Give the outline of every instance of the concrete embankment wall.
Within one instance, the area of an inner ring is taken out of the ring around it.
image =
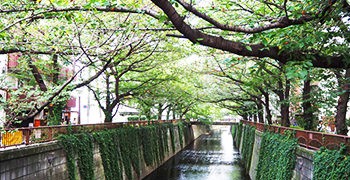
[[[52,142],[37,144],[21,147],[9,148],[0,150],[0,180],[21,179],[45,180],[49,179],[56,180],[54,179],[64,180],[69,179],[68,172],[66,154],[64,150],[57,141]],[[149,167],[144,163],[141,164],[141,174],[139,179],[143,178],[149,174],[170,158],[181,150],[180,140],[178,136],[175,136],[175,154],[171,150],[161,162]],[[183,138],[184,147],[204,133],[206,133],[207,128],[203,125],[194,125],[190,126],[186,126],[190,133],[184,133],[184,136],[189,136]],[[94,174],[95,179],[105,179],[102,160],[97,143],[94,143]],[[178,130],[175,128],[175,134],[178,134]],[[168,141],[170,145],[171,140],[169,137]],[[141,163],[145,161],[141,159]]]
[[[310,150],[299,146],[298,148],[297,146],[296,157],[296,161],[292,179],[295,180],[311,180],[313,176],[312,171],[313,173],[313,156],[315,152],[315,151]],[[260,149],[261,147],[262,133],[256,130],[255,133],[255,139],[253,147],[252,155],[251,160],[250,169],[248,170],[250,178],[254,180],[256,178],[258,162],[259,162]],[[242,148],[243,136],[242,134],[239,148],[240,152],[242,152]]]

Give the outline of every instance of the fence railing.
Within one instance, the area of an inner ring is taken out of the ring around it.
[[[0,133],[0,148],[3,148],[11,146],[27,145],[36,143],[45,142],[56,140],[58,136],[62,134],[66,134],[69,132],[75,133],[80,132],[92,132],[104,130],[108,129],[112,129],[129,126],[143,126],[152,124],[171,123],[177,123],[178,120],[160,120],[158,121],[135,121],[125,122],[111,123],[93,124],[71,125],[48,126],[44,126],[27,128],[7,129],[1,132]]]
[[[339,149],[342,143],[349,147],[348,149],[350,152],[350,137],[348,136],[332,134],[328,134],[320,132],[311,131],[303,130],[299,130],[291,128],[281,126],[267,125],[262,123],[258,123],[249,121],[243,121],[242,120],[243,124],[248,124],[255,127],[257,130],[262,132],[266,131],[283,134],[287,130],[294,131],[295,133],[295,138],[297,138],[298,142],[299,145],[305,147],[309,149],[317,150],[322,146],[327,148],[328,149]]]

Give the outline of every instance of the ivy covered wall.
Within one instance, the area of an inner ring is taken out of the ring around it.
[[[140,179],[144,167],[155,166],[159,165],[163,162],[165,158],[179,150],[193,140],[193,133],[191,133],[191,127],[181,123],[175,125],[168,123],[152,125],[137,127],[127,127],[111,130],[107,130],[94,133],[85,133],[64,135],[59,138],[60,143],[66,152],[67,164],[69,179],[74,180],[79,176],[82,180],[90,180],[95,179],[94,170],[94,146],[98,146],[100,156],[101,156],[104,174],[106,180],[133,179]]]
[[[234,141],[234,145],[239,149],[241,149],[241,157],[245,167],[247,174],[250,168],[250,164],[252,156],[254,140],[255,140],[255,128],[250,126],[244,126],[241,124],[237,125],[232,126],[231,131]]]
[[[340,150],[330,150],[323,148],[316,152],[314,156],[314,179],[321,180],[338,180],[349,179],[350,177],[350,155],[346,153],[346,146],[342,146]]]
[[[263,133],[260,149],[259,160],[257,168],[257,173],[256,180],[277,179],[292,179],[294,169],[296,161],[296,156],[297,140],[288,136],[283,136],[279,134],[270,133],[268,132]]]
[[[242,159],[245,165],[246,172],[248,172],[250,168],[251,160],[252,156],[253,148],[255,137],[255,128],[250,126],[244,126],[243,129],[243,138],[241,144],[242,142],[242,151],[241,153]]]
[[[240,147],[241,151],[241,157],[247,172],[248,173],[250,169],[256,169],[256,176],[254,175],[255,179],[261,180],[268,179],[291,179],[293,174],[293,170],[295,166],[296,156],[297,141],[289,136],[284,136],[277,134],[266,132],[262,133],[260,144],[255,144],[255,139],[256,135],[255,128],[251,126],[247,125],[240,124],[234,126],[232,132],[236,147]],[[252,165],[257,167],[251,167],[252,156],[258,156],[258,163]],[[253,148],[256,145],[259,150],[259,154],[253,154]]]
[[[326,180],[330,179],[335,180],[346,179],[350,177],[350,155],[345,152],[347,147],[343,146],[340,150],[329,150],[322,148],[317,151],[312,151],[298,146],[297,139],[294,138],[293,133],[294,132],[286,131],[284,135],[267,132],[257,133],[254,128],[248,125],[239,124],[232,127],[232,135],[234,139],[236,147],[241,149],[241,153],[242,161],[247,171],[250,171],[250,176],[254,179],[261,180],[270,179],[284,180],[287,179],[309,179]],[[252,156],[257,156],[258,162],[256,163],[252,163]],[[303,163],[310,161],[312,163]],[[257,152],[253,150],[257,148]],[[254,173],[251,172],[253,168]]]

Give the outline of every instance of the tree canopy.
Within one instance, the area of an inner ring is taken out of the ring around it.
[[[68,97],[70,92],[85,86],[93,92],[101,109],[112,117],[120,102],[135,103],[148,115],[151,109],[157,109],[158,118],[163,111],[172,112],[182,118],[199,117],[199,114],[209,117],[210,112],[216,114],[207,103],[212,103],[230,109],[245,118],[271,124],[278,115],[282,125],[288,126],[302,116],[305,122],[299,122],[307,129],[314,129],[319,116],[336,116],[337,132],[345,135],[347,131],[345,124],[349,91],[348,84],[349,70],[349,3],[345,0],[321,1],[304,0],[300,1],[277,0],[263,1],[191,0],[145,0],[141,1],[83,0],[41,0],[37,1],[21,0],[4,0],[0,6],[0,54],[20,53],[18,70],[12,71],[11,76],[20,80],[21,88],[12,88],[13,98],[27,93],[21,104],[8,101],[3,104],[9,113],[12,109],[25,108],[13,114],[12,118],[23,119],[31,117],[52,104]],[[61,72],[73,66],[69,76],[62,78]],[[183,66],[180,61],[195,62]],[[28,99],[36,100],[28,104]]]

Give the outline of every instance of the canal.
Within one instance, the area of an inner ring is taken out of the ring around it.
[[[245,174],[245,171],[240,162],[240,155],[237,149],[233,146],[233,142],[229,126],[212,126],[215,128],[210,135],[203,135],[188,146],[175,156],[170,159],[163,165],[144,179],[145,180],[250,180],[249,176]]]

